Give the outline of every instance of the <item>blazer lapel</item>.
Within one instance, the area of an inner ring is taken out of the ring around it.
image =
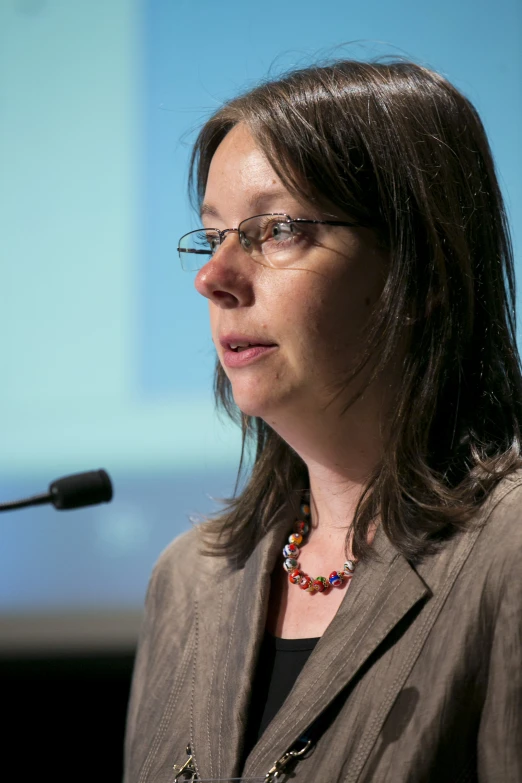
[[[245,777],[258,775],[267,771],[276,760],[298,740],[344,688],[348,686],[381,643],[410,610],[430,595],[430,590],[404,557],[394,549],[380,528],[373,544],[377,558],[360,564],[355,577],[335,617],[322,636],[285,702],[248,758],[243,773]]]
[[[288,531],[284,516],[280,514],[270,531],[262,538],[242,570],[232,571],[224,566],[222,558],[206,558],[206,571],[200,575],[195,609],[196,625],[196,650],[194,663],[191,712],[191,744],[200,778],[221,778],[232,777],[238,774],[252,683],[254,677],[258,651],[263,638],[270,587],[270,576]]]

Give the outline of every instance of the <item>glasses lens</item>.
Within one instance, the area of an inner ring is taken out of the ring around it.
[[[290,221],[286,215],[261,215],[250,218],[242,222],[239,227],[239,236],[242,247],[254,258],[266,258],[267,263],[274,265],[283,265],[290,262],[302,252],[306,229],[303,225]]]
[[[186,271],[197,271],[205,264],[216,251],[220,243],[219,233],[210,229],[204,230],[193,231],[183,236],[179,241],[178,250],[182,268]]]

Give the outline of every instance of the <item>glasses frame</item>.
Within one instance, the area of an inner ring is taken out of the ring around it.
[[[293,223],[300,224],[317,224],[347,227],[359,227],[364,224],[354,222],[326,220],[319,220],[299,218],[293,218],[285,213],[261,213],[263,214],[254,215],[240,222],[237,228],[229,228],[221,230],[216,228],[201,228],[188,232],[180,237],[178,244],[178,252],[183,269],[183,258],[182,253],[188,253],[213,257],[216,251],[212,252],[207,250],[191,248],[181,248],[181,242],[188,236],[206,231],[215,231],[219,237],[219,248],[222,245],[227,235],[231,233],[241,234],[241,227],[244,223],[256,218],[265,217],[278,217],[285,218],[285,222],[289,224]],[[247,249],[241,246],[245,253],[250,256]]]

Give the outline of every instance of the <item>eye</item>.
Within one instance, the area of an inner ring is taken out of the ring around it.
[[[239,234],[239,239],[240,243],[243,248],[243,249],[248,250],[250,249],[252,245],[252,241],[251,240],[244,231],[240,231]]]
[[[276,242],[280,242],[290,238],[296,234],[295,228],[293,224],[285,222],[278,222],[272,223],[269,227],[269,231],[271,238],[275,240]]]
[[[293,222],[282,214],[275,215],[260,215],[244,220],[239,227],[239,238],[242,248],[251,256],[266,255],[285,252],[289,252],[291,248],[300,244],[303,237],[301,229]]]
[[[220,238],[217,234],[208,232],[205,236],[205,243],[210,251],[211,255],[214,255],[220,245]]]

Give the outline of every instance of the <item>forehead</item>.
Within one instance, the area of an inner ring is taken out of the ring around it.
[[[297,204],[296,200],[284,186],[261,149],[257,145],[249,130],[243,125],[237,125],[227,135],[218,147],[210,164],[201,216],[235,219],[249,216],[257,211],[268,210],[275,202],[279,204],[278,209],[289,209]]]

